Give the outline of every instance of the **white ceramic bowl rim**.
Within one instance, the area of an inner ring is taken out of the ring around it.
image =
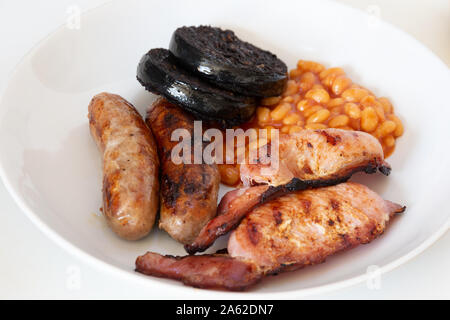
[[[137,284],[154,287],[155,283],[151,278],[146,277],[145,282],[142,276],[136,276],[131,273],[109,264],[94,256],[87,253],[70,242],[42,221],[30,208],[12,186],[8,175],[2,163],[0,163],[0,176],[6,188],[18,206],[35,225],[47,236],[65,250],[85,261],[95,268],[102,271],[106,270],[112,275],[118,276],[126,280],[135,282]],[[215,291],[210,297],[211,299],[232,298],[236,295],[244,295],[248,298],[271,299],[288,299],[308,295],[326,292],[354,285],[368,280],[370,276],[367,272],[358,276],[348,278],[344,280],[320,286],[279,293],[275,295],[271,292],[231,292]],[[379,271],[381,275],[392,270],[407,262],[417,256],[434,243],[447,232],[450,226],[450,216],[441,228],[427,238],[422,244],[411,250],[406,254],[384,265],[380,266]],[[47,40],[64,28],[64,24],[57,28],[57,29],[50,33],[29,50],[27,54],[22,58],[8,77],[11,79],[23,61],[29,57]],[[384,21],[379,22],[383,24],[395,29],[408,39],[427,51],[439,61],[443,68],[448,68],[433,52],[407,33]],[[195,299],[192,295],[197,290],[190,287],[181,286],[176,289]],[[363,14],[368,14],[358,9],[349,7],[340,3],[334,2],[327,0],[321,0],[336,6],[343,7],[348,10],[355,10]],[[109,5],[112,2],[108,2],[94,8],[90,9],[83,13],[84,17],[105,6]],[[173,288],[170,283],[156,282],[159,287],[163,286]],[[8,88],[7,84],[0,94],[0,105],[4,94]]]

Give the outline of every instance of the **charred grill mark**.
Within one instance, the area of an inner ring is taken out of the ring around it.
[[[247,226],[247,232],[249,239],[253,245],[257,245],[259,241],[261,236],[257,228],[257,225],[251,222],[249,222]]]
[[[226,248],[221,249],[217,250],[215,254],[228,254],[228,249]]]
[[[284,194],[296,191],[300,191],[313,188],[317,188],[322,187],[334,185],[345,182],[350,178],[353,173],[362,170],[358,168],[354,171],[353,171],[348,175],[341,177],[324,180],[303,180],[296,178],[294,178],[287,184],[274,187],[275,186],[270,186],[267,191],[266,191],[261,195],[259,203],[262,204],[283,194]]]
[[[336,136],[331,135],[327,132],[324,130],[320,130],[319,133],[326,137],[328,143],[334,146],[342,140],[340,136],[336,135]]]
[[[301,201],[303,209],[304,209],[305,214],[309,214],[310,213],[311,205],[311,201],[310,201],[306,199],[302,199]]]
[[[338,201],[334,199],[330,199],[331,208],[336,211],[339,211],[340,207],[340,205],[339,201]]]
[[[202,186],[201,184],[193,183],[187,183],[184,188],[183,191],[187,194],[194,194],[200,192],[202,188]]]
[[[370,163],[364,168],[364,172],[368,174],[372,174],[376,172],[377,169],[377,165],[373,164],[374,163]]]
[[[302,169],[303,172],[307,174],[313,174],[313,171],[312,171],[310,166],[309,166],[306,162]]]
[[[279,225],[283,222],[282,217],[282,213],[280,211],[276,210],[276,212],[275,210],[273,214],[275,221],[276,225]]]
[[[343,242],[344,249],[345,248],[346,248],[350,246],[349,236],[346,234],[338,234]]]
[[[380,168],[378,168],[381,173],[387,176],[390,174],[391,170],[392,169],[388,166],[384,164],[380,166],[378,167]]]
[[[171,128],[176,124],[177,120],[173,114],[171,113],[166,113],[164,116],[163,123],[164,121],[164,126],[167,128]]]
[[[178,183],[170,178],[167,174],[164,174],[161,178],[161,188],[163,191],[164,198],[166,206],[172,207],[175,206],[177,200],[181,195],[180,189],[181,185],[182,184]]]

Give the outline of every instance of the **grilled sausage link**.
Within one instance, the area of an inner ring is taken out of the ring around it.
[[[89,121],[91,134],[103,156],[103,213],[111,229],[122,238],[129,240],[137,240],[147,235],[153,227],[159,204],[159,182],[158,175],[159,161],[155,142],[151,132],[135,108],[120,96],[108,93],[101,93],[93,97],[89,105]]]
[[[180,108],[164,100],[157,100],[148,112],[146,119],[147,124],[151,129],[155,137],[161,164],[161,195],[160,218],[159,227],[167,231],[172,238],[184,244],[189,244],[195,239],[204,225],[216,215],[218,191],[220,180],[220,175],[216,164],[193,164],[193,148],[191,143],[191,164],[180,163],[176,164],[171,158],[172,149],[180,142],[171,140],[172,132],[177,129],[187,129],[193,140],[194,124],[194,119]]]

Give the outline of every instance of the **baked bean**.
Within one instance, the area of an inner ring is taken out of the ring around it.
[[[267,136],[261,133],[258,139],[253,139],[244,147],[236,148],[236,155],[247,155],[249,147],[255,147],[270,140],[272,130],[278,129],[280,134],[291,134],[306,129],[325,129],[329,127],[347,130],[361,130],[369,133],[376,137],[382,145],[385,157],[389,156],[394,150],[397,138],[404,134],[404,128],[402,122],[394,113],[394,108],[388,99],[383,97],[378,98],[370,91],[352,82],[346,75],[342,68],[326,68],[318,62],[299,60],[296,68],[289,72],[289,80],[282,96],[263,98],[253,120],[243,125],[244,129],[253,127],[267,129]],[[225,167],[219,166],[223,183],[234,185],[239,182],[239,169],[231,164]]]
[[[388,117],[388,118],[396,123],[396,128],[394,132],[394,135],[396,138],[402,136],[404,131],[404,129],[403,125],[401,121],[396,115],[392,114],[391,113]]]
[[[347,126],[350,120],[348,116],[346,115],[338,115],[329,121],[328,125],[333,128],[344,127],[342,126]]]
[[[297,64],[298,69],[302,70],[303,71],[310,71],[315,73],[319,73],[323,71],[325,68],[322,64],[315,62],[311,61],[299,60]]]
[[[330,108],[342,105],[346,102],[341,98],[333,98],[335,99],[331,99],[327,104],[328,107]]]
[[[292,96],[293,100],[292,103],[297,104],[301,99],[301,98],[300,94],[296,94]]]
[[[334,107],[329,109],[332,115],[334,116],[338,115],[343,114],[343,106],[336,106],[338,107]]]
[[[383,107],[382,108],[381,104],[375,104],[373,107],[375,110],[380,121],[384,121],[385,119],[385,113]]]
[[[270,115],[272,119],[272,120],[279,121],[283,119],[291,109],[291,105],[288,103],[283,103],[279,105],[275,108],[275,109],[271,111]]]
[[[282,97],[278,96],[276,97],[270,97],[262,99],[261,104],[264,106],[270,106],[278,104],[281,101]]]
[[[368,132],[372,132],[377,126],[379,121],[378,117],[374,108],[370,107],[366,107],[361,113],[361,127],[364,131]]]
[[[332,92],[336,95],[338,95],[342,93],[346,88],[350,86],[351,82],[351,80],[344,76],[339,76],[335,78],[331,87]]]
[[[391,135],[386,136],[383,140],[383,143],[389,148],[391,148],[395,146],[395,138]]]
[[[292,80],[288,80],[286,89],[284,93],[283,94],[284,96],[288,96],[297,93],[298,89],[298,85],[297,85],[296,81]]]
[[[305,92],[311,89],[314,84],[315,84],[317,79],[315,74],[311,72],[306,72],[301,76],[299,85],[300,89],[301,92]]]
[[[338,67],[334,67],[336,68],[330,68],[322,71],[319,75],[320,79],[322,80],[326,78],[331,75],[332,75],[335,77],[339,75],[344,75],[345,73],[343,69]]]
[[[382,138],[394,132],[396,128],[396,124],[395,122],[391,120],[388,120],[381,123],[376,130],[374,134],[377,138]]]
[[[302,73],[302,71],[298,69],[292,69],[289,74],[289,78],[292,79],[300,77]]]
[[[297,107],[298,111],[302,111],[301,112],[305,111],[308,107],[312,106],[311,101],[307,99],[302,99],[304,100],[300,100],[297,104]]]
[[[323,107],[319,105],[313,105],[315,106],[308,107],[303,113],[304,117],[307,118],[308,118],[313,114],[323,109]]]
[[[360,88],[349,88],[342,93],[342,97],[347,101],[353,102],[357,102],[361,101],[364,97],[368,95],[368,91],[364,89]]]
[[[318,103],[323,103],[325,104],[329,102],[330,98],[329,94],[328,93],[325,89],[319,88],[312,88],[312,89],[308,91],[305,95],[306,98],[309,98],[314,100]]]
[[[270,118],[270,109],[266,107],[258,107],[257,110],[257,117],[259,124],[263,124],[269,122]]]
[[[378,100],[382,105],[386,113],[391,113],[393,112],[393,108],[392,105],[388,99],[384,97],[382,97],[378,99]]]
[[[286,125],[292,125],[297,123],[300,119],[300,115],[296,113],[291,113],[282,120],[282,123]]]
[[[314,123],[321,123],[325,121],[330,115],[330,111],[326,109],[322,109],[318,111],[310,116],[307,120],[307,124]]]
[[[353,119],[359,119],[361,116],[361,111],[360,109],[356,104],[352,103],[347,103],[346,105],[345,103],[344,109],[346,114]]]
[[[235,185],[239,182],[240,178],[239,167],[238,165],[220,164],[218,167],[221,178],[221,181],[226,184],[231,186]]]
[[[293,96],[287,96],[283,98],[282,101],[282,102],[286,102],[290,103],[294,102],[294,100]]]
[[[361,130],[361,123],[360,119],[350,119],[350,125],[354,130],[359,131]]]

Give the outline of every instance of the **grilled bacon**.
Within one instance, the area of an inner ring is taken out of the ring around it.
[[[165,256],[150,252],[138,258],[136,262],[136,271],[149,275],[179,280],[188,285],[203,288],[210,288],[232,290],[243,290],[255,284],[265,276],[293,270],[322,262],[329,256],[340,251],[370,242],[383,233],[389,220],[394,214],[403,212],[405,207],[385,200],[365,186],[355,183],[343,183],[339,185],[310,190],[302,191],[284,195],[253,210],[232,233],[228,243],[228,254],[177,257]]]
[[[327,129],[323,130],[306,130],[293,134],[280,137],[279,148],[279,162],[278,169],[263,157],[273,157],[272,154],[258,152],[259,159],[253,159],[254,164],[240,164],[241,179],[249,184],[255,183],[264,184],[258,186],[230,191],[222,199],[218,208],[217,216],[206,224],[192,243],[185,245],[186,251],[191,254],[204,251],[212,245],[216,239],[234,229],[251,209],[279,196],[290,192],[339,184],[348,180],[354,172],[363,171],[370,174],[379,170],[387,176],[390,172],[390,167],[384,160],[382,147],[376,138],[366,133],[334,129]],[[268,146],[265,150],[271,150]]]
[[[279,150],[277,155],[270,154],[270,145],[264,150],[260,148],[254,159],[250,159],[249,163],[241,164],[240,169],[241,180],[246,184],[266,184],[277,186],[286,184],[296,177],[306,183],[321,181],[323,185],[332,185],[337,180],[351,176],[354,172],[364,171],[368,173],[374,173],[377,169],[387,176],[390,172],[390,167],[384,160],[383,150],[381,145],[375,137],[367,133],[363,132],[329,128],[321,130],[304,130],[288,135],[281,135],[279,139]],[[279,165],[275,167],[274,156],[279,160]]]

